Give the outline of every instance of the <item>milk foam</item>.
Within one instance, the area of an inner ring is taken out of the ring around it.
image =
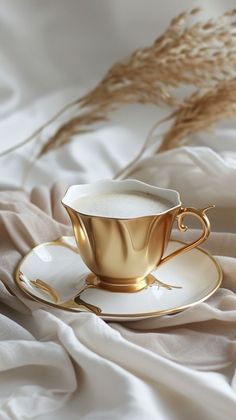
[[[132,218],[162,213],[172,207],[172,203],[165,199],[145,192],[130,191],[128,192],[118,192],[94,194],[80,197],[73,202],[71,207],[81,213],[90,215],[114,218]]]

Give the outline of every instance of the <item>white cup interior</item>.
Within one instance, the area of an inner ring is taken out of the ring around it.
[[[135,191],[138,192],[149,193],[160,198],[170,201],[170,207],[165,211],[160,214],[165,213],[181,205],[180,197],[178,192],[174,190],[161,188],[157,187],[144,183],[140,181],[128,179],[128,180],[117,181],[113,180],[102,180],[89,184],[73,185],[69,187],[65,195],[62,200],[62,204],[69,207],[73,208],[73,203],[79,198],[84,196],[93,195],[97,195],[106,193],[123,192],[131,192]],[[80,214],[79,209],[77,206],[76,211]],[[144,213],[142,217],[148,215]]]

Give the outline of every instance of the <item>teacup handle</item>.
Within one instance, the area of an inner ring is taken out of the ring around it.
[[[176,218],[177,220],[178,229],[181,231],[185,231],[189,228],[183,223],[184,216],[188,215],[196,216],[195,217],[202,222],[203,231],[200,237],[193,242],[185,245],[172,253],[161,259],[158,266],[163,263],[180,254],[189,251],[198,246],[203,242],[204,242],[209,235],[210,231],[210,222],[206,214],[206,211],[216,206],[212,205],[202,209],[196,209],[191,207],[187,208],[181,207],[180,211]]]

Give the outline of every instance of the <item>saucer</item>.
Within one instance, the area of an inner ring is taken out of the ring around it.
[[[63,237],[53,242],[43,243],[35,247],[22,259],[17,268],[15,278],[16,282],[20,289],[33,299],[50,306],[73,312],[89,311],[95,313],[105,320],[120,321],[138,320],[170,314],[182,311],[207,299],[219,288],[222,280],[222,271],[217,261],[209,254],[200,248],[196,248],[184,254],[178,256],[165,263],[151,273],[156,281],[152,286],[135,293],[118,293],[96,288],[88,288],[85,280],[90,273],[80,256],[74,237]],[[169,241],[165,256],[182,246],[182,242]]]

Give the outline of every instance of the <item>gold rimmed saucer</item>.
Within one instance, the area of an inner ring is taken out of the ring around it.
[[[106,320],[125,321],[144,319],[179,312],[207,299],[219,288],[222,280],[222,271],[217,261],[209,254],[200,248],[196,248],[169,261],[157,268],[151,275],[150,286],[136,293],[116,293],[94,287],[92,275],[81,259],[73,237],[63,237],[55,241],[41,244],[35,247],[22,259],[17,268],[15,278],[17,284],[21,290],[33,299],[44,304],[64,310],[75,312],[87,311],[92,312]],[[167,248],[166,255],[178,249],[184,243],[175,241],[170,241]]]

